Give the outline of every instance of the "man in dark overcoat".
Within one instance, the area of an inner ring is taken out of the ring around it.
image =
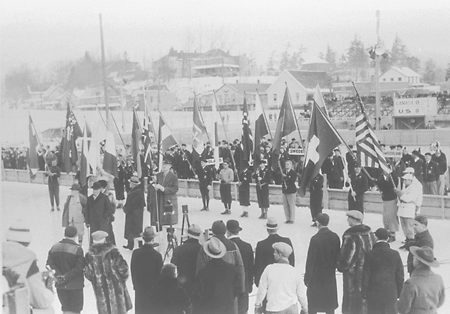
[[[263,240],[258,242],[255,251],[255,283],[258,287],[260,278],[266,266],[275,262],[272,245],[277,242],[283,242],[290,245],[292,247],[292,243],[289,238],[278,235],[278,224],[276,219],[270,216],[267,220],[266,226],[268,234],[269,234],[267,238]],[[295,261],[294,250],[289,257],[289,261],[290,265],[295,266]]]
[[[113,211],[112,206],[109,199],[107,195],[100,192],[102,188],[100,182],[94,182],[93,187],[93,194],[88,197],[86,206],[85,211],[85,223],[87,228],[90,228],[90,234],[100,230],[107,232],[110,230],[109,226],[110,222],[113,218]],[[92,243],[92,237],[91,240]]]
[[[155,226],[159,225],[160,230],[162,229],[162,225],[169,225],[169,219],[173,218],[169,216],[164,216],[164,207],[167,203],[168,200],[173,207],[173,211],[176,219],[177,219],[178,205],[177,193],[178,191],[178,178],[176,174],[171,170],[172,164],[170,160],[167,159],[163,161],[162,170],[156,176],[154,185],[155,191],[156,189],[157,204],[156,208],[151,207],[151,225]]]
[[[414,222],[413,228],[415,233],[414,240],[409,242],[405,244],[405,248],[409,251],[410,247],[413,246],[422,247],[426,246],[427,247],[434,248],[434,241],[427,227],[428,225],[428,218],[422,215],[419,215],[414,218]],[[413,256],[410,251],[407,258],[407,272],[411,275],[415,268],[413,264]]]
[[[171,263],[177,266],[178,274],[178,278],[182,287],[184,288],[188,296],[192,298],[195,286],[196,268],[196,264],[198,255],[201,248],[199,241],[202,231],[198,225],[192,224],[188,229],[187,233],[188,239],[181,245],[175,248],[172,256]]]
[[[203,249],[207,255],[211,258],[204,268],[200,269],[197,275],[196,282],[196,295],[194,303],[195,312],[198,314],[238,314],[237,307],[236,296],[243,292],[241,288],[240,277],[236,267],[222,259],[227,252],[227,249],[220,239],[213,237],[203,245]]]
[[[242,161],[241,165],[242,169],[242,170],[239,174],[239,179],[238,183],[239,189],[239,201],[240,205],[243,209],[243,214],[242,212],[241,217],[248,217],[248,209],[250,205],[250,184],[252,181],[252,174],[249,168],[248,161]]]
[[[150,293],[156,284],[160,274],[163,264],[162,255],[153,248],[153,241],[156,236],[156,234],[151,226],[145,228],[144,232],[142,234],[142,239],[144,240],[144,244],[139,248],[133,251],[130,267],[131,267],[131,273],[133,285],[135,292],[135,314],[147,314],[152,313],[150,298]]]
[[[124,237],[128,242],[124,248],[128,249],[133,250],[134,246],[134,239],[140,236],[142,231],[143,221],[143,210],[145,206],[145,200],[144,195],[139,178],[136,176],[134,176],[129,179],[131,190],[127,194],[126,202],[123,208],[125,215],[125,222]]]
[[[364,214],[364,196],[365,192],[369,189],[369,184],[367,176],[361,172],[361,167],[358,163],[355,166],[355,173],[351,177],[351,188],[348,195],[348,204],[349,210],[357,210]]]
[[[267,161],[262,159],[258,168],[257,168],[253,177],[255,179],[258,205],[261,210],[261,214],[259,218],[262,219],[267,219],[267,213],[270,205],[269,202],[269,185],[271,181],[271,173],[269,169],[267,169],[266,165]]]
[[[321,213],[317,215],[316,220],[318,231],[311,239],[308,251],[305,271],[304,282],[307,288],[308,310],[308,314],[315,314],[318,312],[333,313],[338,306],[337,294],[336,273],[337,263],[340,250],[340,241],[339,236],[328,228],[329,218],[327,214]]]
[[[248,243],[244,241],[239,237],[239,232],[243,230],[240,226],[238,221],[234,220],[228,220],[226,225],[227,229],[227,235],[228,239],[235,243],[240,251],[244,267],[245,279],[245,288],[244,293],[238,295],[238,313],[243,314],[247,313],[249,308],[249,295],[252,291],[254,272],[254,256],[252,246]]]
[[[316,221],[316,216],[320,213],[321,213],[323,208],[322,204],[323,198],[323,186],[324,180],[323,176],[319,173],[311,180],[309,188],[310,194],[310,210],[313,224],[312,225],[313,227],[317,226]]]
[[[404,278],[403,264],[398,251],[391,249],[388,243],[389,235],[389,231],[383,228],[379,228],[375,233],[377,241],[374,245],[372,250],[366,253],[364,265],[362,288],[362,296],[367,302],[367,306],[368,314],[389,313],[396,313],[395,306],[397,300],[400,296],[403,284]]]
[[[334,155],[331,159],[331,161],[332,165],[330,174],[328,180],[329,178],[329,187],[331,188],[338,189],[342,189],[344,185],[344,164],[343,159],[341,156],[340,151],[338,148],[334,149]]]

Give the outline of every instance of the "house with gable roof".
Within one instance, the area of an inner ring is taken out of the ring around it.
[[[400,82],[407,83],[411,86],[420,84],[421,82],[421,75],[414,71],[408,67],[400,67],[392,66],[391,68],[381,75],[379,79],[380,83],[389,82]]]

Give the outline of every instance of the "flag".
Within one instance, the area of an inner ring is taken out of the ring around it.
[[[92,169],[95,174],[98,168],[100,164],[100,130],[99,130],[101,127],[103,132],[103,127],[104,123],[96,123],[92,132],[88,125],[86,121],[87,133],[87,137],[90,137],[91,139],[90,143],[88,143],[88,151],[86,154],[87,162],[88,164]]]
[[[142,138],[142,134],[143,134],[139,124],[138,117],[135,110],[133,109],[132,135],[132,137],[131,150],[134,163],[135,169],[139,178],[143,177],[142,176],[142,167],[140,155],[140,145]]]
[[[84,136],[82,138],[82,144],[80,162],[80,177],[79,179],[81,188],[87,184],[87,179],[90,173],[89,165],[87,156],[89,151],[89,142],[88,144],[89,139],[92,134],[89,129],[86,120],[85,123],[83,132]]]
[[[325,102],[322,94],[320,90],[320,87],[317,83],[313,97],[314,100],[322,111],[325,113],[328,118],[330,116],[326,107],[326,103]]]
[[[155,133],[152,121],[150,116],[146,111],[145,113],[142,132],[142,143],[144,147],[144,163],[143,167],[147,167],[147,170],[148,176],[152,176],[153,174],[152,155],[152,142],[155,142]]]
[[[114,127],[111,114],[110,112],[108,117],[107,124],[105,144],[104,150],[103,169],[108,173],[112,175],[116,178],[118,178],[117,160],[114,133],[115,125]]]
[[[381,149],[379,142],[367,117],[365,113],[364,108],[360,96],[355,87],[356,92],[357,96],[357,101],[359,105],[360,109],[360,114],[356,118],[356,135],[357,157],[361,167],[381,168],[385,174],[389,174],[391,171]]]
[[[198,106],[195,98],[194,97],[193,118],[193,130],[192,128],[193,136],[193,145],[192,143],[193,150],[192,152],[193,164],[195,168],[196,162],[204,151],[204,145],[203,138],[207,131],[205,126],[201,118]]]
[[[69,102],[67,105],[66,124],[64,136],[62,140],[62,162],[64,170],[68,173],[72,172],[72,168],[76,163],[78,159],[78,154],[76,145],[76,141],[78,137],[82,136],[82,132],[80,127],[74,114],[70,107]]]
[[[171,147],[177,144],[177,142],[166,122],[161,113],[160,111],[159,127],[158,142],[159,151],[158,158],[159,171],[160,170],[162,169],[162,165],[164,153]]]
[[[28,162],[28,166],[30,173],[30,177],[33,178],[35,177],[37,172],[39,168],[37,150],[40,148],[38,136],[35,126],[30,115],[29,118],[29,141],[30,147],[29,145]]]
[[[276,170],[278,166],[281,144],[282,138],[288,135],[297,130],[296,123],[291,101],[289,95],[288,88],[286,87],[285,93],[279,115],[276,127],[275,135],[273,141],[272,171]]]
[[[219,149],[218,128],[218,123],[219,114],[217,110],[217,103],[215,95],[215,93],[213,93],[212,110],[212,124],[210,137],[211,147],[213,150],[213,154],[215,162],[215,168],[218,169],[219,167]]]
[[[254,162],[254,168],[258,167],[261,161],[261,155],[260,151],[261,143],[262,138],[268,134],[270,134],[270,128],[269,128],[262,104],[258,93],[257,92],[255,103],[255,129],[253,158]]]
[[[248,116],[248,110],[245,95],[244,96],[243,110],[242,129],[242,147],[243,151],[242,156],[242,161],[244,162],[246,161],[250,164],[252,158],[253,146],[253,138],[250,126],[250,122]]]
[[[299,193],[302,197],[306,194],[306,189],[310,182],[319,172],[324,161],[334,148],[340,145],[342,141],[341,140],[328,118],[314,101],[307,139],[306,154],[305,161],[300,184]]]

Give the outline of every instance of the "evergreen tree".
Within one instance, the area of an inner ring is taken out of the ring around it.
[[[347,53],[348,61],[348,66],[352,68],[366,68],[368,65],[368,61],[369,57],[364,47],[364,45],[362,41],[358,39],[357,35],[356,34],[354,39],[350,44],[350,46]]]
[[[334,69],[336,66],[336,52],[332,50],[330,46],[328,44],[327,46],[327,50],[325,55],[325,59],[330,65],[331,69]]]
[[[276,62],[275,57],[275,53],[276,55],[275,49],[271,54],[267,63],[267,71],[274,71],[275,69]]]
[[[436,73],[437,67],[435,61],[431,59],[429,59],[425,62],[425,66],[423,76],[423,81],[427,83],[432,83],[436,82],[437,77]]]
[[[289,63],[289,69],[297,69],[299,68],[299,64],[300,54],[299,52],[294,52],[291,57]]]
[[[406,62],[406,66],[415,71],[415,72],[419,72],[420,70],[420,63],[421,63],[419,59],[415,56],[408,56]]]
[[[287,43],[286,50],[282,53],[280,63],[280,71],[282,71],[285,69],[289,68],[291,58],[289,53],[290,43]]]
[[[448,81],[450,78],[450,62],[447,66],[445,77],[445,81]]]
[[[409,55],[408,50],[405,44],[404,45],[402,41],[397,34],[393,44],[391,52],[391,60],[393,65],[402,67],[403,66],[407,66],[407,62],[408,56]]]

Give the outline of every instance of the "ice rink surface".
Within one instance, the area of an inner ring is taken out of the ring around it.
[[[9,182],[2,182],[2,206],[1,229],[1,241],[4,242],[4,234],[12,222],[19,218],[26,221],[30,224],[32,235],[32,241],[29,247],[37,254],[39,269],[44,270],[48,252],[52,245],[63,238],[63,229],[61,225],[61,218],[62,212],[52,212],[48,195],[48,189],[46,185]],[[260,213],[256,203],[252,203],[248,218],[239,218],[242,211],[237,201],[232,202],[232,215],[220,215],[224,208],[219,200],[211,200],[209,212],[200,212],[202,199],[179,197],[179,222],[176,226],[178,241],[180,240],[180,231],[182,219],[181,205],[188,205],[190,223],[198,224],[202,229],[210,228],[214,220],[222,220],[226,223],[227,219],[237,219],[243,229],[240,235],[243,240],[248,242],[255,248],[258,241],[267,237],[267,233],[264,225],[265,221],[257,218]],[[295,223],[290,225],[284,224],[284,213],[281,205],[274,205],[269,208],[269,215],[277,218],[280,226],[279,235],[290,237],[293,242],[296,261],[296,267],[303,275],[309,242],[310,238],[317,232],[316,228],[311,227],[311,216],[308,208],[297,208]],[[450,221],[430,219],[429,224],[429,230],[434,239],[435,247],[435,256],[441,263],[441,267],[432,270],[443,277],[446,288],[447,299],[450,298]],[[123,238],[124,228],[124,212],[119,208],[116,213],[116,219],[113,225],[118,248],[129,264],[131,257],[131,251],[121,248],[127,241]],[[343,233],[348,227],[346,220],[345,212],[332,210],[324,210],[330,217],[329,228],[341,237]],[[85,302],[83,313],[96,313],[95,297],[90,283],[86,279],[84,293]],[[364,223],[370,226],[373,231],[382,226],[382,218],[380,214],[365,214]],[[159,250],[164,256],[166,232],[164,230],[156,240],[161,243]],[[60,187],[61,209],[70,191],[68,187]],[[337,272],[338,288],[338,302],[342,302],[342,275]],[[391,244],[392,249],[398,249],[404,237],[402,232],[397,232],[397,241]],[[255,299],[256,289],[255,285],[250,298],[250,306],[249,313],[253,313],[253,306]],[[438,313],[450,313],[450,303],[448,299]],[[134,293],[130,279],[126,282],[134,303]],[[56,314],[60,312],[60,304],[56,297],[54,304]],[[399,251],[405,265],[407,255],[406,251]],[[84,252],[88,250],[87,239],[85,235],[83,246]],[[149,216],[147,212],[144,217],[144,221],[149,222]],[[341,313],[339,308],[335,313]]]

